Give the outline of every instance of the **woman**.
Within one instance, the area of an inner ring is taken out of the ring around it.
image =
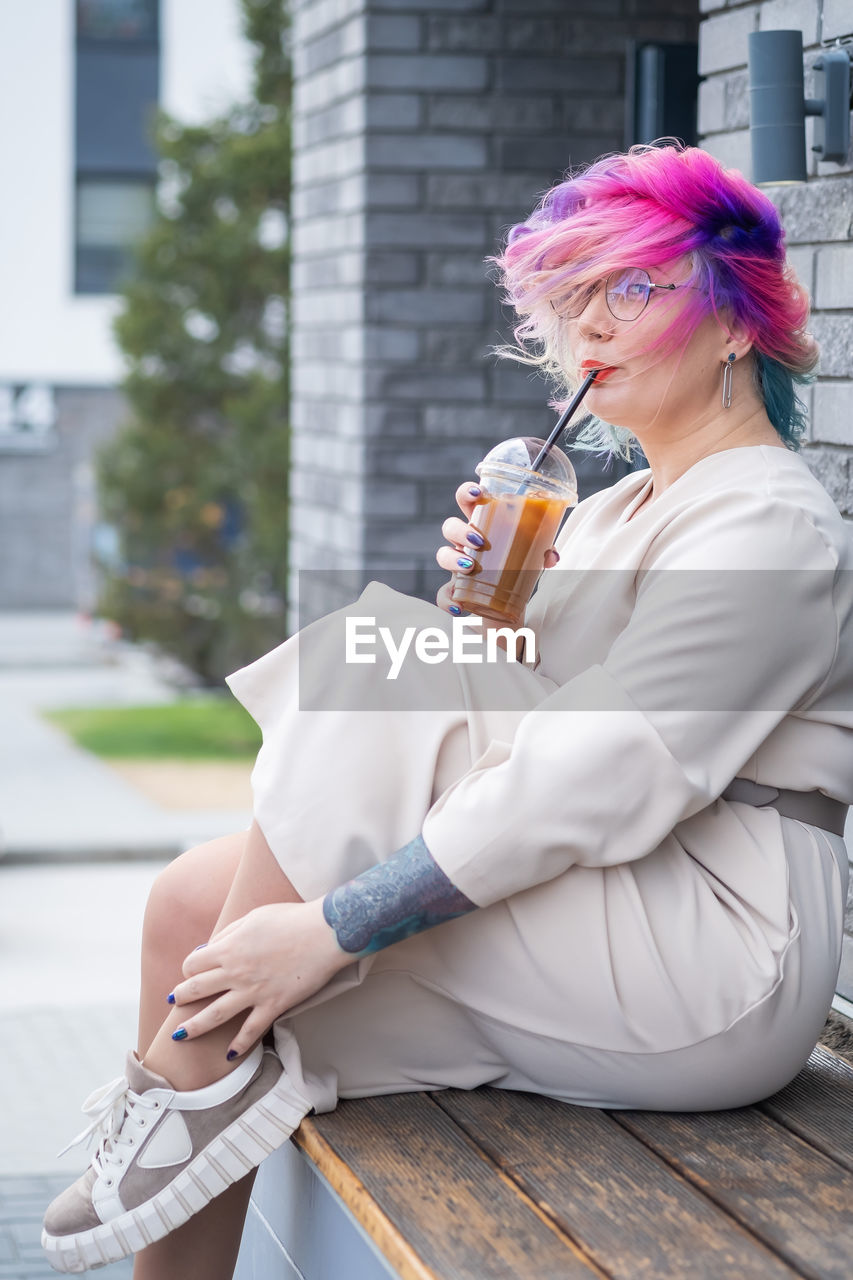
[[[538,1091],[585,1106],[699,1109],[745,1105],[782,1087],[803,1065],[822,1027],[837,976],[847,869],[842,822],[853,793],[853,607],[848,540],[838,512],[796,452],[801,425],[793,384],[815,364],[804,293],[785,268],[782,232],[773,205],[743,179],[698,150],[660,146],[602,160],[553,190],[526,225],[515,230],[500,262],[528,355],[570,386],[590,367],[601,370],[586,400],[600,423],[585,434],[620,451],[636,439],[651,465],[580,504],[567,523],[527,618],[538,639],[537,667],[410,664],[391,682],[387,665],[346,665],[339,639],[348,618],[370,615],[389,628],[433,624],[456,609],[449,584],[432,607],[371,585],[354,608],[320,621],[228,681],[265,730],[254,778],[256,820],[249,832],[193,849],[165,870],[152,891],[144,933],[140,1060],[129,1054],[126,1077],[88,1102],[98,1148],[89,1171],[48,1209],[44,1242],[55,1267],[74,1271],[138,1249],[137,1279],[231,1275],[249,1190],[248,1170],[289,1134],[309,1108],[332,1109],[338,1097],[481,1084]],[[438,563],[456,573],[476,570],[477,534],[467,523],[478,492],[467,484],[456,493],[464,518],[447,520]],[[320,687],[325,711],[301,710],[307,691]],[[273,1022],[276,1054],[258,1044]]]

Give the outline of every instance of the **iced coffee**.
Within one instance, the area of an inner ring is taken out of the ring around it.
[[[566,510],[578,501],[575,473],[568,459],[557,447],[552,448],[535,472],[530,465],[540,452],[543,441],[531,438],[518,438],[498,444],[476,468],[482,491],[469,521],[485,540],[482,549],[467,552],[476,563],[469,573],[455,575],[451,597],[461,609],[516,628],[523,623],[524,612],[544,566],[545,552],[552,546]]]

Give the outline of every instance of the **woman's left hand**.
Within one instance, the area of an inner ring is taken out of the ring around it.
[[[312,995],[355,958],[339,948],[334,932],[322,916],[322,898],[306,903],[269,904],[255,909],[222,929],[207,945],[191,953],[183,963],[184,979],[173,991],[175,1007],[215,997],[202,1011],[182,1022],[189,1038],[199,1037],[249,1009],[249,1014],[228,1048],[240,1055],[248,1051],[280,1015]]]

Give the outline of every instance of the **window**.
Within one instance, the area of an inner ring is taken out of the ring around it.
[[[77,14],[75,142],[75,293],[114,293],[132,265],[130,245],[146,231],[154,211],[157,161],[149,136],[159,95],[158,0],[77,0]]]
[[[158,0],[77,0],[77,40],[101,40],[156,43],[158,36]]]
[[[76,198],[76,224],[77,228],[75,274],[77,293],[103,293],[115,288],[131,268],[130,246],[148,227],[154,207],[154,183],[133,178],[125,179],[86,178],[78,176]]]

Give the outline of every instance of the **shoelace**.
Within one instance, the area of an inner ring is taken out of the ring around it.
[[[140,1108],[151,1111],[160,1110],[162,1103],[158,1100],[152,1100],[133,1092],[126,1077],[122,1076],[92,1093],[86,1100],[81,1109],[85,1115],[92,1117],[90,1124],[58,1153],[60,1157],[77,1145],[84,1143],[89,1144],[93,1139],[98,1144],[91,1163],[97,1172],[104,1174],[107,1185],[111,1185],[108,1166],[122,1166],[125,1157],[117,1150],[118,1145],[131,1146],[135,1143],[133,1137],[122,1136],[121,1131],[126,1116]],[[146,1120],[140,1119],[139,1123],[144,1126]]]

